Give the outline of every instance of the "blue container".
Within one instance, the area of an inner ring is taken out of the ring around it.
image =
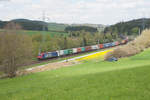
[[[109,43],[109,47],[112,47],[113,45],[113,43]]]
[[[110,46],[108,45],[110,44],[106,43],[104,44],[104,48],[106,48]]]
[[[104,46],[104,48],[112,47],[112,43],[105,43]]]
[[[114,42],[113,41],[112,46],[116,46],[116,42]]]
[[[109,47],[112,47],[114,45],[111,43],[109,43]]]
[[[106,48],[106,44],[103,44],[103,48]]]

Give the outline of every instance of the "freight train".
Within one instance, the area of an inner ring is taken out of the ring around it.
[[[100,44],[89,46],[75,48],[63,50],[60,50],[52,52],[44,52],[39,54],[37,58],[37,59],[41,60],[53,58],[65,56],[69,55],[76,54],[84,52],[92,51],[96,50],[101,49],[112,47],[120,45],[125,44],[128,42],[128,39],[125,39],[120,42],[119,41],[108,43]]]

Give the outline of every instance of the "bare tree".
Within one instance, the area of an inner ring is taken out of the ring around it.
[[[1,55],[0,59],[0,63],[3,67],[4,70],[3,70],[5,74],[9,77],[13,77],[16,76],[16,72],[19,66],[20,66],[28,61],[32,56],[32,39],[28,36],[24,34],[22,34],[20,33],[21,28],[18,24],[12,23],[8,23],[10,24],[7,24],[4,30],[5,31],[0,34],[0,55]]]

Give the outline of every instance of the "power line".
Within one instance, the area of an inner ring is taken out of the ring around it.
[[[43,36],[42,40],[42,44],[44,44],[45,40],[45,30],[46,32],[45,28],[46,28],[44,24],[45,24],[45,12],[43,12],[43,18],[42,16],[43,24],[43,30],[42,28],[43,32],[42,31],[43,35],[42,38]]]
[[[42,19],[43,23],[42,28],[42,43],[40,44],[39,53],[41,53],[42,48],[45,42],[45,34],[46,28],[45,24],[47,23],[45,23],[47,18],[48,19],[50,18],[46,17],[45,12],[44,10],[42,13]]]
[[[142,28],[144,31],[145,27],[145,18],[143,18],[142,21]]]

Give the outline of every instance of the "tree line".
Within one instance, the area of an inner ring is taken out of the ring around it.
[[[34,21],[23,19],[15,19],[17,20],[7,21],[0,21],[0,28],[4,28],[8,23],[12,22],[18,24],[22,26],[22,29],[27,30],[31,30],[42,31],[43,30],[48,31],[48,24],[44,22],[40,21]]]
[[[83,30],[87,32],[92,32],[93,33],[98,32],[97,28],[88,26],[69,26],[65,28],[65,32],[69,32],[78,31],[82,31]]]
[[[142,19],[133,20],[126,22],[120,22],[114,25],[109,26],[105,28],[104,33],[109,33],[120,36],[121,35],[127,35],[125,36],[130,35],[128,36],[133,35],[137,35],[143,31],[145,29],[149,29],[150,27],[150,19],[146,18],[142,18]]]

